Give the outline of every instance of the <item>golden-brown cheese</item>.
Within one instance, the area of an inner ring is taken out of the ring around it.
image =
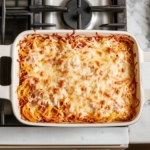
[[[18,60],[20,67],[19,75],[20,81],[17,92],[20,105],[20,111],[23,119],[33,122],[54,122],[58,123],[65,122],[90,122],[88,123],[97,122],[105,122],[124,121],[131,120],[135,114],[135,103],[137,103],[137,99],[135,93],[136,84],[135,83],[133,47],[133,43],[125,37],[115,36],[104,36],[96,35],[91,37],[75,35],[67,35],[62,37],[56,34],[50,35],[44,35],[32,34],[34,35],[29,35],[23,40],[21,40],[18,47],[19,51],[19,60]]]

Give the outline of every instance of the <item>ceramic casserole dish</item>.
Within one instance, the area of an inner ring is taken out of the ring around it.
[[[142,109],[144,104],[146,100],[149,100],[150,96],[150,91],[148,85],[149,84],[145,85],[143,84],[144,80],[147,76],[145,71],[147,70],[150,65],[149,60],[150,62],[150,53],[142,51],[137,41],[133,35],[127,32],[122,31],[118,31],[90,30],[77,30],[74,32],[78,35],[81,35],[94,36],[96,32],[100,35],[104,36],[117,35],[124,36],[128,38],[134,42],[134,46],[133,50],[136,55],[135,62],[138,62],[136,66],[137,71],[136,78],[136,82],[138,83],[136,89],[136,97],[140,100],[140,104],[139,105],[136,109],[136,116],[130,121],[125,121],[106,123],[42,123],[30,122],[22,119],[20,113],[18,98],[17,93],[16,91],[19,84],[19,79],[18,75],[19,69],[19,63],[17,62],[18,58],[18,53],[17,46],[20,40],[23,40],[25,36],[30,34],[34,34],[34,31],[25,31],[18,35],[13,44],[9,45],[0,45],[0,57],[4,56],[8,56],[12,58],[11,75],[11,85],[7,86],[0,86],[0,97],[7,100],[10,100],[12,105],[13,111],[14,114],[19,121],[24,124],[38,126],[50,126],[71,127],[91,127],[122,126],[126,126],[135,123],[139,118],[142,112]],[[66,33],[70,34],[74,31],[70,30],[38,30],[37,29],[36,34],[51,34],[56,33],[61,36],[66,35]]]

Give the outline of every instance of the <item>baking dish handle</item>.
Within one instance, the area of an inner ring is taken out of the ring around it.
[[[142,56],[141,71],[141,81],[144,95],[143,96],[143,97],[145,101],[150,100],[150,52],[141,50],[142,54],[143,58]]]
[[[144,89],[144,100],[146,101],[150,100],[150,89]]]
[[[145,96],[143,98],[145,101],[150,100],[150,61],[148,62],[149,61],[145,62],[142,62],[141,65],[141,82],[144,94],[143,96]]]
[[[0,85],[0,98],[10,100],[10,85],[8,85],[4,86]],[[11,56],[11,45],[0,45],[0,58],[4,56],[12,57]]]
[[[143,54],[143,61],[146,62],[150,62],[150,52],[141,50]]]

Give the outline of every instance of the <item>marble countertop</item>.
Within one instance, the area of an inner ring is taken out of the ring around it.
[[[127,0],[127,23],[128,21],[127,27],[127,31],[133,34],[137,39],[141,48],[145,51],[150,51],[150,0]],[[150,143],[150,116],[149,118],[150,112],[150,101],[147,101],[144,106],[142,114],[140,119],[134,124],[129,127],[130,129],[130,143]]]

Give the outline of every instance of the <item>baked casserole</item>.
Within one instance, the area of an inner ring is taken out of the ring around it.
[[[21,115],[22,119],[32,122],[63,123],[99,123],[110,122],[127,121],[132,120],[136,113],[136,109],[139,104],[139,101],[136,97],[136,84],[135,80],[136,72],[135,67],[136,63],[134,60],[135,55],[133,52],[133,43],[128,37],[116,35],[106,36],[102,36],[96,33],[95,36],[76,35],[74,31],[71,35],[67,34],[64,37],[57,34],[33,34],[27,35],[24,39],[19,42],[19,57],[18,62],[20,67],[19,74],[19,84],[17,91]]]

